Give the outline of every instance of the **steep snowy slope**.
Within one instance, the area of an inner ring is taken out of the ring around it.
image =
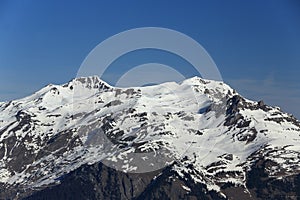
[[[97,77],[76,78],[65,85],[49,85],[30,96],[22,99],[0,104],[0,180],[2,188],[0,192],[2,198],[22,198],[40,190],[58,185],[63,181],[63,177],[85,166],[94,166],[99,162],[112,169],[124,173],[135,173],[160,172],[148,180],[156,181],[161,176],[166,176],[163,172],[168,169],[175,173],[177,178],[185,180],[189,174],[189,182],[204,185],[206,192],[215,191],[222,198],[230,197],[228,184],[243,190],[251,198],[253,194],[249,185],[248,176],[262,159],[269,162],[264,168],[268,177],[278,180],[299,174],[300,166],[300,123],[292,116],[282,112],[279,108],[267,106],[262,102],[253,102],[242,97],[225,83],[201,79],[197,77],[186,80],[179,84],[173,82],[152,86],[136,88],[117,88],[110,86]],[[131,198],[148,193],[149,189],[146,183],[139,192],[123,198]],[[191,186],[181,184],[180,188],[187,193],[193,194]],[[295,195],[292,190],[288,195]]]

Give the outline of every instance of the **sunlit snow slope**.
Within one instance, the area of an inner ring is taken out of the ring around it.
[[[122,172],[135,173],[144,173],[162,169],[167,166],[171,166],[181,177],[190,174],[194,183],[204,183],[209,190],[220,192],[224,196],[220,187],[226,183],[245,188],[247,193],[246,175],[256,161],[262,157],[266,160],[273,161],[266,170],[269,175],[277,179],[299,173],[300,167],[300,123],[292,116],[283,112],[279,108],[267,106],[262,102],[256,102],[245,99],[227,85],[221,82],[206,80],[196,77],[186,80],[179,84],[172,82],[159,85],[136,88],[114,88],[96,77],[76,78],[65,85],[48,85],[32,95],[22,99],[0,103],[0,180],[2,187],[7,189],[17,187],[19,193],[28,189],[39,190],[51,185],[60,183],[60,177],[78,168],[84,164],[90,164],[101,162],[107,166]],[[183,185],[183,189],[189,192],[190,188]]]

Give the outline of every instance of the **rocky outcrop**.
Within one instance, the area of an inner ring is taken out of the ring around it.
[[[32,95],[23,99],[0,104],[0,199],[297,199],[299,195],[300,154],[299,150],[300,132],[300,123],[297,119],[275,107],[268,106],[262,101],[256,102],[247,100],[224,83],[200,79],[196,77],[179,84],[173,83],[137,88],[115,88],[95,77],[75,79],[64,85],[49,85]]]

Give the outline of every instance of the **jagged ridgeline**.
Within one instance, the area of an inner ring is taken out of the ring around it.
[[[265,105],[262,101],[258,102],[247,100],[227,85],[221,82],[206,80],[196,77],[186,80],[179,84],[173,82],[150,86],[129,88],[115,88],[96,77],[76,78],[65,85],[48,85],[30,96],[17,100],[0,103],[0,199],[295,199],[299,199],[300,183],[300,122],[292,116],[283,112],[278,108]]]

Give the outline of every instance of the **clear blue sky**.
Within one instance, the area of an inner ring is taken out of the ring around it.
[[[58,1],[54,0],[44,1],[33,0],[13,1],[0,0],[0,101],[5,101],[25,96],[30,94],[49,83],[64,83],[75,77],[80,64],[89,52],[100,42],[117,33],[130,29],[140,27],[163,27],[173,29],[184,33],[199,42],[208,52],[214,60],[222,74],[224,81],[234,87],[245,97],[256,100],[264,99],[268,104],[281,106],[285,110],[300,118],[300,17],[300,1],[285,0],[217,1],[125,1]],[[130,59],[120,59],[118,63],[130,65],[134,64],[137,60],[147,62],[161,59],[159,53],[155,52],[147,56],[145,52],[141,56],[137,54],[128,55]],[[118,73],[117,67],[110,73]]]

